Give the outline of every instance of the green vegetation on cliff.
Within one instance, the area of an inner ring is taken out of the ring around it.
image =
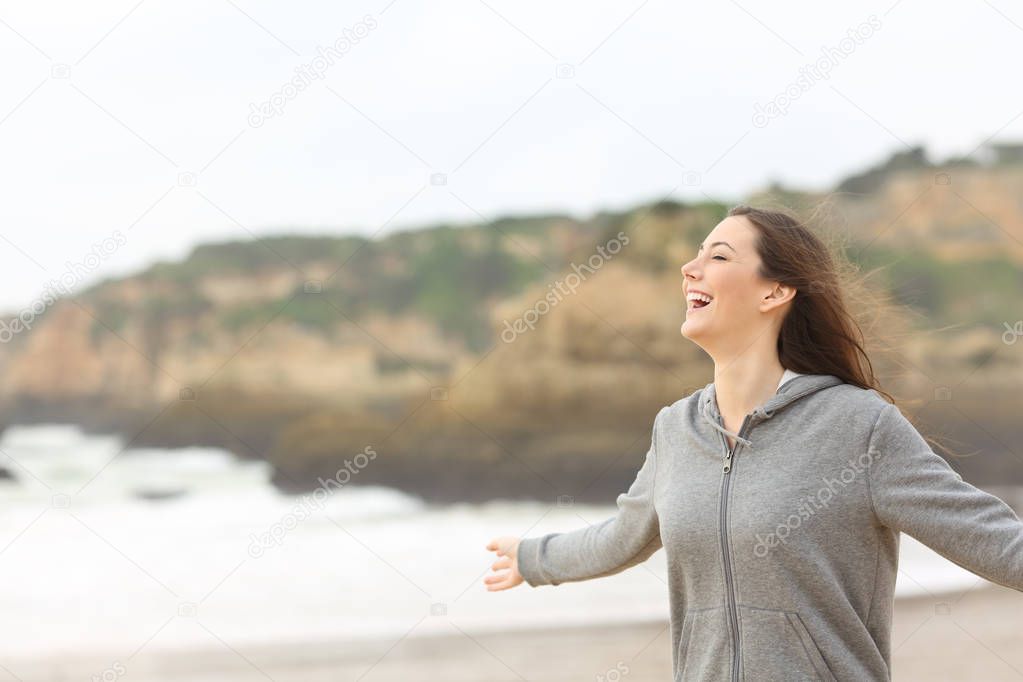
[[[96,383],[77,397],[87,402],[104,395],[122,404],[101,409],[103,427],[120,420],[124,432],[152,445],[220,444],[246,456],[266,457],[292,483],[336,471],[337,463],[369,444],[380,445],[381,456],[362,480],[458,497],[471,488],[485,496],[507,486],[548,495],[545,477],[570,487],[600,466],[610,477],[593,488],[608,493],[627,483],[657,407],[701,385],[709,365],[676,335],[682,317],[679,268],[732,204],[716,200],[693,202],[661,197],[625,210],[601,211],[583,220],[560,214],[505,216],[484,224],[438,224],[370,239],[362,236],[272,236],[199,245],[181,262],[160,262],[133,276],[102,281],[78,295],[95,318],[77,327],[75,309],[51,330],[41,323],[32,332],[52,335],[30,359],[5,358],[36,401],[63,376]],[[956,347],[952,335],[940,339],[956,362],[972,362],[968,377],[998,349],[1003,323],[1020,319],[1023,171],[1011,157],[989,167],[965,158],[932,164],[921,147],[903,151],[840,182],[833,193],[806,192],[775,182],[746,200],[754,205],[785,205],[808,215],[813,206],[830,204],[849,258],[864,271],[878,270],[871,282],[920,315],[910,321],[925,329],[978,327],[988,331]],[[518,317],[622,232],[630,239],[609,265],[513,343],[503,344],[495,319]],[[178,391],[154,366],[168,361],[174,380],[197,385],[216,375],[195,400],[175,403],[152,425],[148,420]],[[450,397],[434,398],[430,390],[449,385],[453,368],[465,366]],[[1008,416],[1000,433],[1016,436]],[[45,355],[60,348],[60,363]],[[1003,352],[1005,367],[1017,358]],[[130,356],[140,349],[146,361]]]

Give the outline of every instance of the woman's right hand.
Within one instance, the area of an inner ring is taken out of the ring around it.
[[[487,591],[497,591],[512,588],[525,581],[518,570],[517,553],[520,538],[512,536],[502,536],[492,539],[486,546],[487,550],[495,551],[499,558],[490,566],[494,573],[485,577],[484,582],[487,586]]]

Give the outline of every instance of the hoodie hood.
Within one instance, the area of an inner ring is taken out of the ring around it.
[[[844,382],[838,376],[827,374],[803,374],[783,383],[775,394],[760,406],[756,407],[749,416],[752,425],[770,418],[779,411],[796,401],[818,391]],[[747,448],[753,448],[752,441],[723,427],[720,411],[717,404],[715,385],[712,381],[704,387],[698,408],[699,412],[711,427],[743,444]]]

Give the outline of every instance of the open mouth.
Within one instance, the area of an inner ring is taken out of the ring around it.
[[[709,300],[703,300],[711,297],[700,294],[690,294],[687,301],[687,311],[701,310],[709,306],[713,301],[713,299]]]

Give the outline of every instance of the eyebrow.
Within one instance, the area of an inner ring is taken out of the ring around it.
[[[735,249],[731,245],[724,241],[717,241],[709,245],[711,249],[712,248],[718,245],[722,245],[726,246],[732,250],[732,251],[737,253]],[[702,249],[705,245],[701,244],[698,250]]]

